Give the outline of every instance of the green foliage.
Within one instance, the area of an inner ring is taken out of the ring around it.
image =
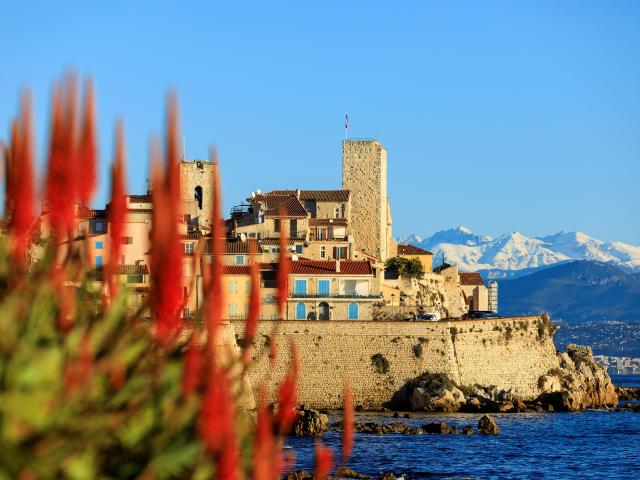
[[[390,365],[389,362],[383,354],[377,353],[371,356],[371,362],[373,367],[376,372],[380,374],[384,374],[388,373]]]
[[[406,278],[417,278],[419,279],[424,277],[424,268],[422,264],[418,259],[397,256],[388,259],[385,263],[385,270]]]
[[[213,467],[196,436],[196,417],[201,402],[198,395],[186,399],[181,392],[182,362],[181,347],[161,348],[151,338],[149,325],[127,313],[125,292],[103,314],[102,299],[84,281],[70,287],[75,298],[72,328],[65,332],[60,328],[61,302],[51,278],[49,261],[43,261],[33,266],[29,274],[15,275],[7,264],[6,245],[0,240],[0,452],[0,479],[27,478],[49,479],[136,478],[211,478]]]

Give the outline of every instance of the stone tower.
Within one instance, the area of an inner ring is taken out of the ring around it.
[[[180,197],[181,203],[180,208],[181,214],[187,216],[190,227],[194,228],[198,227],[207,230],[211,228],[211,217],[213,194],[213,189],[215,178],[218,174],[218,164],[196,159],[195,161],[182,161],[179,165],[180,191]]]
[[[379,258],[384,261],[390,256],[390,213],[387,195],[387,152],[380,142],[373,140],[344,140],[343,145],[342,168],[342,188],[351,191],[351,202],[350,229],[355,238],[355,248]]]

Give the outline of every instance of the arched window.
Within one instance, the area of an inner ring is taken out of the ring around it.
[[[300,302],[296,304],[296,312],[295,310],[297,320],[305,320],[306,318],[306,307],[305,303],[301,302]]]
[[[348,305],[348,319],[351,320],[358,320],[358,304],[354,302]]]
[[[318,319],[321,320],[329,320],[330,318],[330,308],[328,303],[326,302],[321,302],[318,306]]]
[[[201,186],[196,186],[194,192],[194,197],[196,201],[197,199],[198,204],[198,208],[201,210],[203,206],[203,190]]]

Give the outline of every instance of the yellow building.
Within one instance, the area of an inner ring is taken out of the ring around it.
[[[416,259],[420,261],[423,266],[425,273],[432,273],[432,266],[433,254],[428,251],[412,245],[404,244],[397,244],[397,255],[403,258]]]

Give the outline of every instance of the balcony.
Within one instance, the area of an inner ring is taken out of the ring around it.
[[[351,293],[302,293],[290,292],[289,298],[298,299],[367,299],[382,299],[383,297],[382,293],[372,294],[359,294],[355,292]]]

